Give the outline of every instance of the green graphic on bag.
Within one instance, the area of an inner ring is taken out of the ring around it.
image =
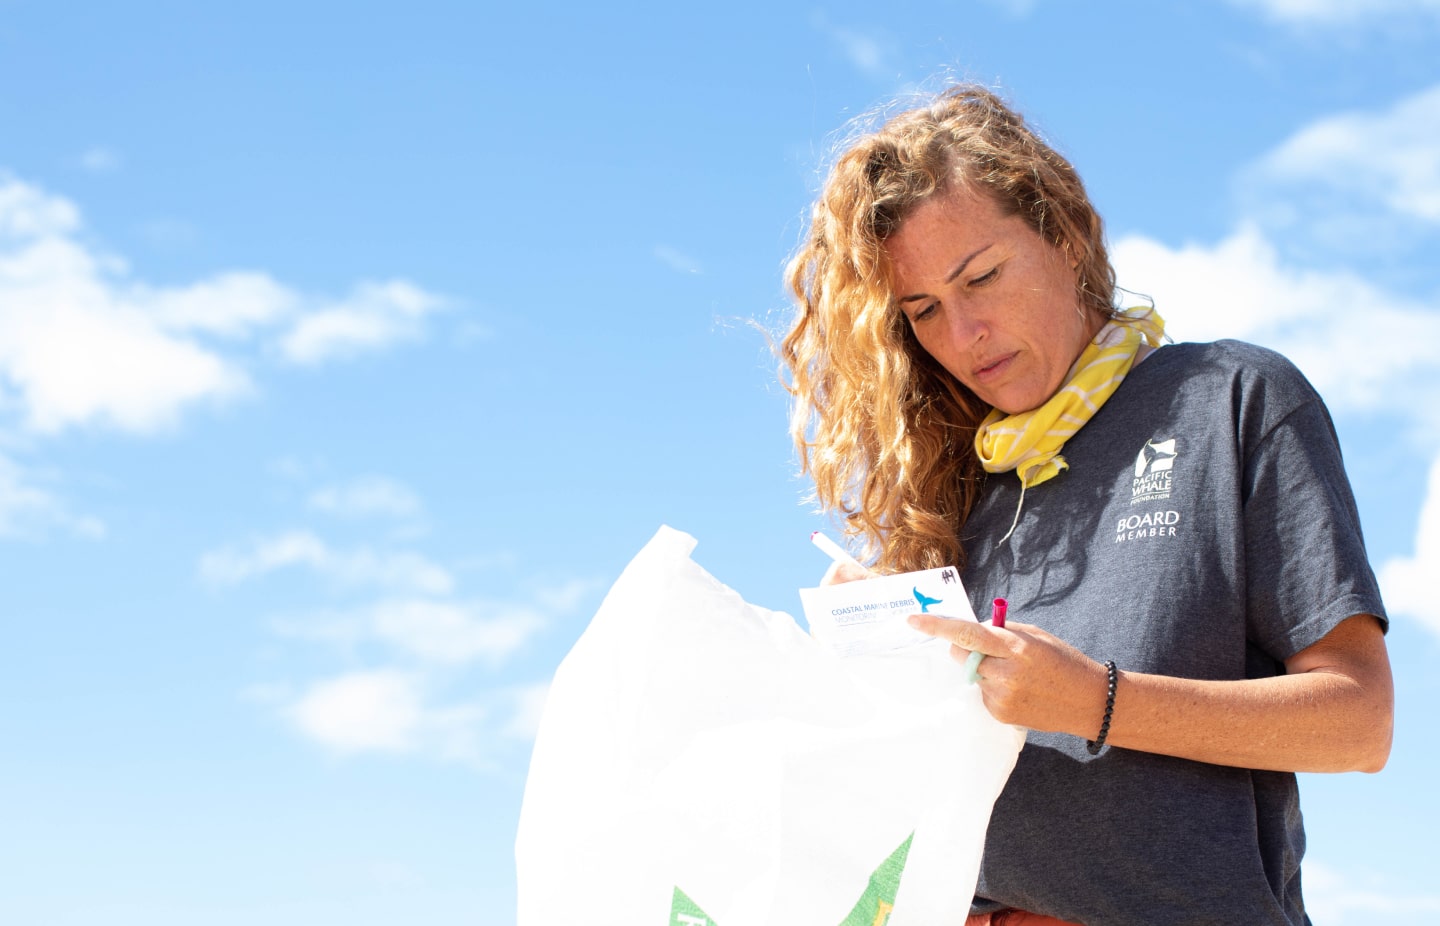
[[[841,922],[840,926],[885,926],[891,912],[913,837],[913,832],[871,875],[866,889],[848,916]]]
[[[672,899],[672,907],[669,926],[717,926],[683,891],[676,887]]]
[[[913,833],[871,874],[867,887],[851,911],[838,926],[886,926],[892,909],[913,837]],[[677,886],[674,890],[669,926],[718,926]]]

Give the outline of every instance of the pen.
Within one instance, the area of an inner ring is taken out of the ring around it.
[[[977,683],[981,677],[977,671],[981,663],[985,658],[985,654],[978,651],[972,651],[967,659],[964,668],[967,681],[971,684]],[[992,603],[992,627],[1004,628],[1008,604],[1005,598],[995,598]]]
[[[812,543],[828,555],[834,562],[849,564],[863,571],[869,571],[848,552],[833,541],[821,531],[813,531],[811,537]]]

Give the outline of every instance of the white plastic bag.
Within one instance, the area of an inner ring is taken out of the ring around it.
[[[690,560],[694,538],[664,526],[624,571],[555,676],[532,756],[516,845],[519,926],[670,924],[674,926],[868,926],[963,923],[975,885],[988,816],[1024,742],[1023,731],[993,720],[941,642],[888,655],[843,659],[825,651],[786,614],[750,605]]]

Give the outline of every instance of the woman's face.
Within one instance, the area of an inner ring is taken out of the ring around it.
[[[1043,405],[1062,385],[1071,366],[1102,325],[1104,319],[1080,309],[1076,272],[1062,251],[1033,231],[1020,216],[1004,215],[991,197],[962,187],[921,204],[885,245],[893,267],[896,298],[924,350],[984,401],[1010,415]]]

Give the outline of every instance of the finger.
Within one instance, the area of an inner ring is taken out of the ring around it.
[[[988,658],[985,654],[976,651],[967,653],[964,659],[964,670],[967,681],[971,684],[978,684],[983,678],[979,670],[982,662]],[[958,650],[952,646],[952,658],[960,659],[959,653],[964,651]]]
[[[969,620],[945,618],[927,614],[913,614],[908,619],[910,626],[925,634],[945,640],[962,650],[983,652],[987,655],[1002,655],[1009,652],[1007,631],[988,627]]]
[[[845,562],[835,561],[828,568],[821,581],[821,586],[838,584],[872,578],[875,574],[870,571]]]

